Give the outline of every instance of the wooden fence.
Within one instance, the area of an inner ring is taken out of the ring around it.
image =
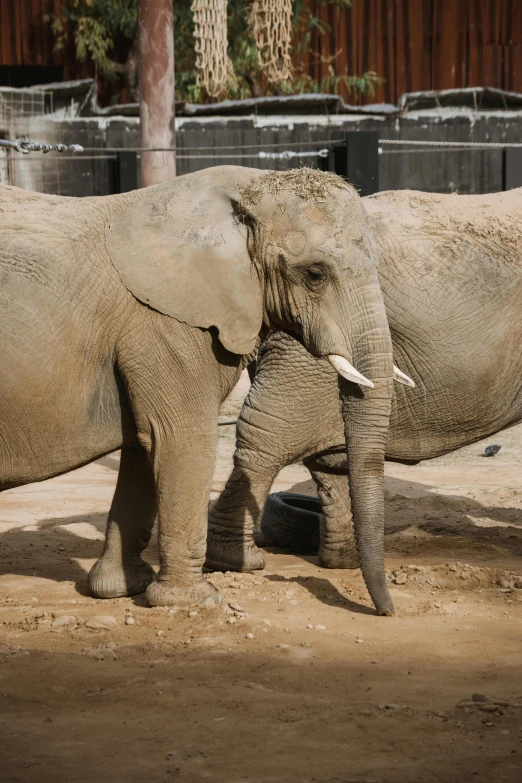
[[[316,54],[307,58],[308,71],[317,81],[327,76],[329,61],[336,73],[360,74],[366,71],[374,71],[386,80],[374,96],[365,96],[361,102],[386,101],[395,103],[402,93],[417,90],[475,86],[492,86],[522,92],[522,0],[352,0],[352,7],[346,11],[332,5],[324,6],[320,0],[309,0],[311,11],[330,25],[331,32],[321,36],[316,33],[312,36],[312,49]],[[55,13],[63,0],[0,0],[0,66],[61,66],[64,80],[89,75],[88,69],[76,62],[72,46],[62,52],[53,52],[54,40],[46,15]],[[340,92],[354,102],[357,96],[349,95],[344,88]]]
[[[312,11],[330,26],[331,34],[313,36],[311,49],[318,53],[308,59],[309,73],[318,80],[327,76],[329,60],[337,73],[359,74],[372,70],[386,80],[372,99],[367,97],[361,102],[386,101],[396,103],[401,93],[422,90],[437,90],[473,86],[487,86],[522,92],[522,0],[354,0],[349,10],[324,5],[318,0],[312,0]],[[342,96],[349,97],[345,89]]]

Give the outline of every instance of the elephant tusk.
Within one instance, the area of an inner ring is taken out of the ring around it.
[[[416,386],[415,382],[408,376],[400,370],[397,366],[393,365],[393,379],[399,383],[406,385],[414,389]]]
[[[360,373],[342,356],[334,354],[327,355],[328,360],[332,366],[341,376],[350,381],[359,385],[374,388],[374,383]]]

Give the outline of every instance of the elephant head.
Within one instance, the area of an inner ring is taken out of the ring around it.
[[[383,461],[392,397],[392,345],[377,274],[379,252],[362,203],[355,189],[333,174],[304,169],[268,173],[239,167],[215,167],[134,193],[124,209],[113,215],[106,233],[106,249],[124,284],[138,300],[167,315],[199,328],[216,328],[223,347],[236,354],[249,354],[256,346],[261,328],[285,328],[297,333],[313,356],[328,358],[343,378],[340,385],[346,428],[350,488],[361,563],[372,598],[381,614],[393,612],[384,577],[383,544]]]

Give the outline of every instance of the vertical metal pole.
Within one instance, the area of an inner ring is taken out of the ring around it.
[[[175,96],[174,73],[174,38],[172,0],[139,0],[139,45],[141,147],[175,147]],[[174,177],[176,173],[176,164],[175,153],[141,153],[141,186],[145,187]]]
[[[507,148],[503,150],[503,190],[506,191],[514,188],[518,188],[522,186],[522,149],[518,148]]]
[[[117,188],[113,192],[120,193],[127,192],[138,188],[138,155],[134,152],[119,152],[116,163],[117,181]]]
[[[362,197],[379,191],[379,140],[378,133],[369,131],[357,131],[353,132],[337,131],[332,133],[332,139],[344,142],[332,150],[327,161],[325,168],[336,173],[346,179],[358,189]]]

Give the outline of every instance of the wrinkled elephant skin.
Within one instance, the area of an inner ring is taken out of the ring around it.
[[[415,192],[389,192],[362,199],[375,224],[382,252],[379,275],[393,342],[394,362],[415,380],[416,388],[395,384],[386,459],[411,462],[432,458],[476,441],[522,420],[522,188],[505,193],[483,196],[432,195]],[[316,483],[323,510],[319,556],[322,565],[337,568],[357,568],[360,552],[357,517],[352,511],[347,474],[351,471],[345,445],[346,401],[339,397],[339,381],[328,361],[313,359],[298,340],[281,332],[268,336],[259,353],[255,377],[239,419],[234,471],[212,514],[211,525],[234,531],[247,520],[248,530],[258,527],[266,495],[278,471],[287,464],[304,459]],[[239,483],[248,486],[248,495],[231,501],[230,489]],[[256,550],[250,551],[250,560],[242,563],[245,568],[256,565]],[[270,543],[257,534],[259,545]]]
[[[128,194],[92,199],[59,198],[6,187],[0,188],[0,366],[0,490],[63,473],[122,446],[122,459],[103,552],[89,575],[90,591],[98,597],[115,597],[144,591],[151,605],[187,605],[219,602],[219,595],[201,573],[205,555],[209,493],[215,456],[218,408],[257,349],[261,336],[271,327],[291,329],[317,358],[338,355],[376,381],[382,400],[362,393],[356,399],[361,408],[373,409],[379,432],[386,429],[391,403],[391,342],[377,276],[378,249],[361,200],[355,190],[333,175],[305,170],[278,173],[228,166],[209,169]],[[159,523],[160,570],[157,578],[141,556],[157,515]]]

